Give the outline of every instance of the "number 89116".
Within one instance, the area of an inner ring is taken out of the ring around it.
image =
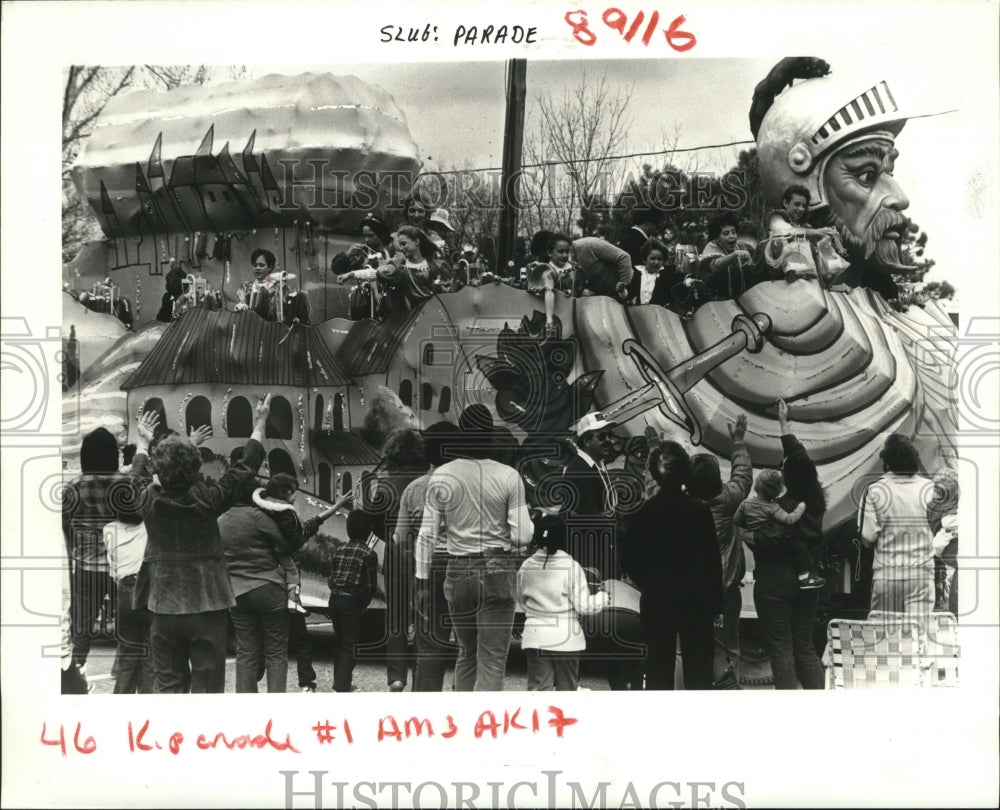
[[[601,16],[602,22],[609,28],[618,32],[630,44],[642,29],[640,40],[644,46],[648,46],[652,40],[660,21],[660,13],[654,10],[647,19],[646,13],[640,10],[630,21],[627,14],[620,9],[612,7],[605,10]],[[669,47],[678,52],[687,51],[694,47],[697,41],[695,35],[680,28],[686,21],[685,15],[678,15],[662,32]],[[575,10],[566,13],[564,19],[571,27],[574,38],[583,45],[592,46],[597,42],[597,35],[589,28],[587,12],[583,10]]]

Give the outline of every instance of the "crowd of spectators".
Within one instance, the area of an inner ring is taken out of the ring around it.
[[[584,660],[602,668],[612,689],[673,689],[679,643],[685,689],[706,689],[737,684],[741,590],[749,581],[744,546],[754,551],[753,600],[777,688],[822,688],[824,679],[814,640],[822,580],[811,571],[824,552],[825,496],[816,465],[792,430],[789,406],[779,399],[778,418],[783,455],[780,469],[759,469],[755,486],[743,415],[730,425],[729,478],[724,482],[716,455],[689,453],[676,441],[649,433],[644,473],[607,469],[616,452],[618,425],[594,410],[578,419],[566,463],[552,468],[552,481],[525,483],[519,454],[482,404],[468,406],[457,421],[390,433],[378,475],[367,478],[346,522],[347,542],[320,536],[328,548],[329,613],[335,637],[333,690],[356,691],[352,676],[367,609],[378,591],[376,541],[384,541],[385,660],[387,691],[442,691],[452,666],[454,691],[498,691],[512,685],[506,669],[519,604],[526,618],[519,637],[528,663],[526,689],[576,689]],[[203,474],[200,444],[210,440],[208,430],[185,436],[163,429],[155,412],[140,416],[132,464],[123,467],[117,437],[100,427],[83,439],[82,475],[68,483],[62,512],[70,579],[64,684],[70,691],[84,685],[89,644],[101,606],[113,599],[118,641],[114,692],[224,692],[230,623],[236,632],[235,691],[287,692],[290,641],[302,691],[319,690],[305,631],[295,555],[325,520],[350,503],[350,493],[310,520],[301,520],[294,504],[298,482],[280,473],[259,485],[269,394],[257,401],[253,434],[216,481]],[[885,475],[866,486],[859,510],[860,540],[876,549],[871,610],[912,615],[926,627],[933,611],[955,606],[957,484],[951,474],[925,478],[918,451],[906,436],[894,433],[885,439],[881,456]],[[633,489],[639,498],[622,498],[625,477],[641,478]],[[715,648],[725,651],[722,671],[716,664]],[[635,593],[634,610],[626,610],[628,592]]]

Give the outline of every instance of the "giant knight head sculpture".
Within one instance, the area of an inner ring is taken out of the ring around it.
[[[803,73],[794,73],[795,61],[815,63],[821,61],[796,58],[782,62],[757,89],[765,98],[763,105],[755,96],[756,120],[750,119],[756,135],[761,180],[769,203],[778,208],[785,188],[796,183],[808,187],[811,197],[810,219],[814,225],[836,225],[853,262],[889,272],[903,267],[898,242],[910,224],[902,212],[910,203],[892,176],[896,138],[906,122],[907,114],[901,110],[886,81],[857,81],[829,75],[814,75],[780,93],[780,88]],[[768,106],[764,89],[777,97]]]

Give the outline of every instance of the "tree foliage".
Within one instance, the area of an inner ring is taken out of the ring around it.
[[[78,195],[71,179],[71,169],[83,145],[92,132],[97,120],[111,99],[133,85],[136,72],[135,67],[121,68],[107,68],[99,66],[71,66],[68,71],[64,92],[62,123],[62,231],[63,261],[68,262],[74,257],[85,240],[100,238],[100,230],[95,219],[90,213],[85,203]]]
[[[522,230],[532,232],[542,228],[570,233],[577,229],[586,234],[597,233],[604,222],[610,199],[621,182],[621,160],[618,156],[626,150],[632,120],[628,114],[633,88],[612,88],[605,73],[597,80],[589,79],[584,70],[577,85],[565,88],[563,96],[537,95],[535,105],[527,113],[522,161],[528,166],[521,179]]]

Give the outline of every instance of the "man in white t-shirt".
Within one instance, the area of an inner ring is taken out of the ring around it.
[[[520,561],[515,553],[530,543],[534,528],[528,512],[523,480],[516,470],[489,458],[495,452],[493,420],[485,405],[475,404],[466,408],[460,416],[456,459],[440,466],[430,477],[416,555],[418,588],[426,587],[434,547],[442,533],[446,534],[448,559],[444,588],[459,649],[455,672],[455,691],[502,691],[516,603],[516,574]]]

